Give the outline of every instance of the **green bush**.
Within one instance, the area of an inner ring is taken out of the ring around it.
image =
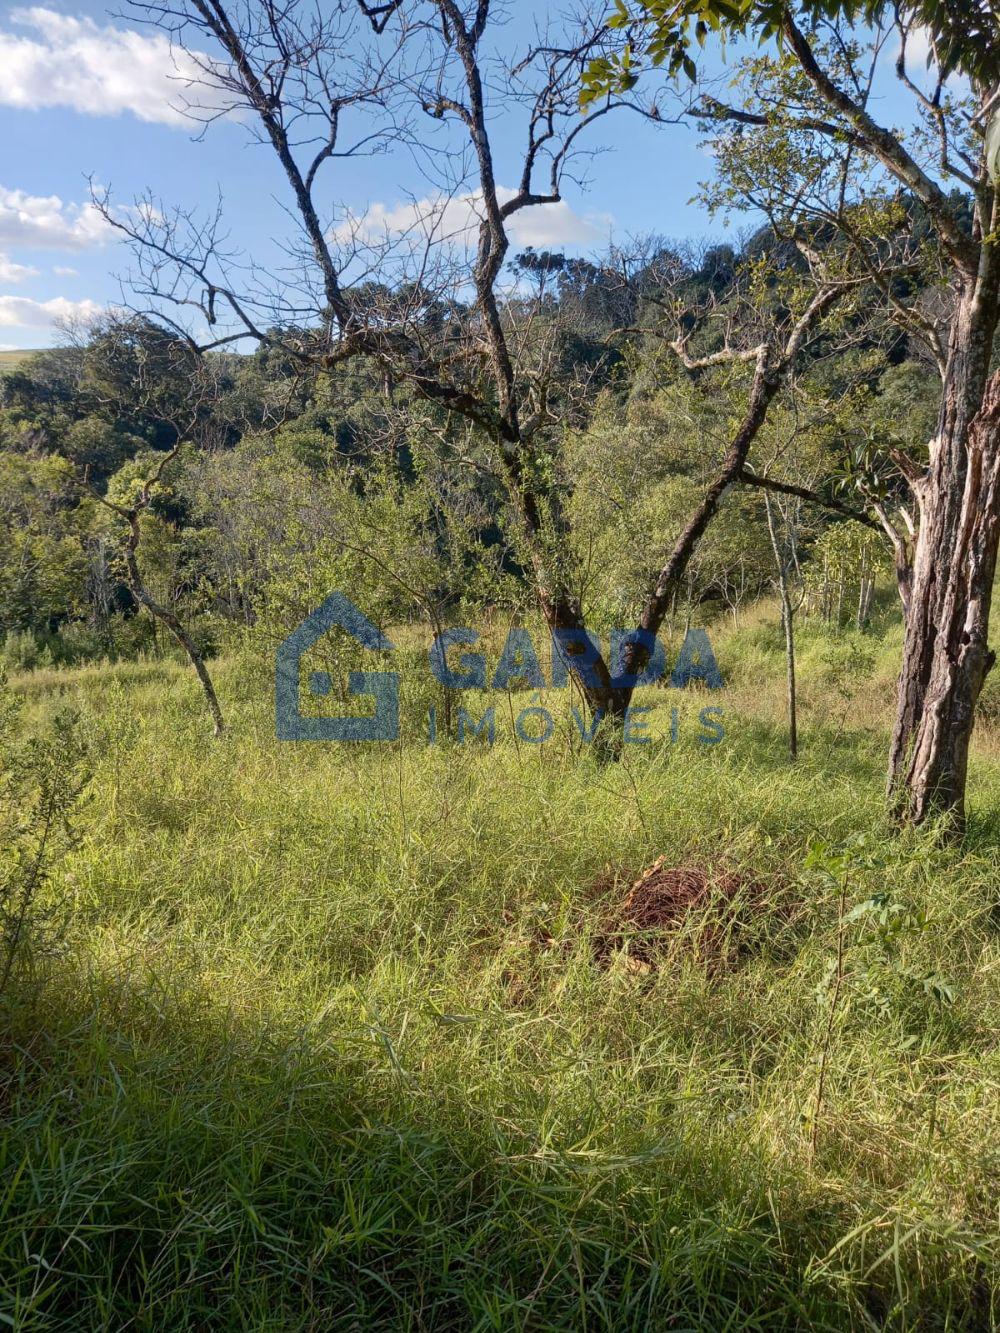
[[[5,996],[12,975],[36,958],[57,932],[63,904],[50,896],[53,869],[75,840],[71,817],[85,781],[82,747],[73,713],[59,712],[47,734],[21,737],[17,726],[21,705],[0,673],[0,995]]]

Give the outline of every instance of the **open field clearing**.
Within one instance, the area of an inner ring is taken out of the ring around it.
[[[170,662],[28,674],[15,680],[31,728],[72,707],[96,761],[78,843],[50,884],[62,929],[21,982],[4,1063],[2,1309],[18,1327],[266,1328],[989,1328],[997,1313],[998,1078],[997,906],[1000,767],[990,739],[977,755],[970,836],[962,853],[936,851],[928,837],[878,838],[884,743],[880,716],[842,719],[808,707],[799,764],[783,756],[778,638],[772,624],[730,633],[721,644],[726,739],[708,746],[684,730],[707,696],[649,689],[658,714],[680,706],[679,743],[629,747],[617,764],[571,754],[568,727],[545,746],[519,745],[499,727],[497,744],[277,745],[268,695],[252,690],[245,660],[218,664],[233,727],[221,743],[205,737],[195,682]],[[705,893],[643,930],[622,910],[631,884],[655,858],[708,872]],[[819,635],[803,648],[805,697],[816,699],[838,642]],[[842,986],[830,1020],[840,937]],[[860,693],[882,691],[877,664]],[[754,684],[756,715],[738,704]]]

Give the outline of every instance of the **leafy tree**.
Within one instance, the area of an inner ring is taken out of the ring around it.
[[[86,596],[86,563],[83,537],[87,526],[86,514],[78,508],[79,494],[73,485],[72,467],[63,459],[35,454],[0,451],[0,525],[6,535],[0,547],[0,631],[49,631],[84,608]]]

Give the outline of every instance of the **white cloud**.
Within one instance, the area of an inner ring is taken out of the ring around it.
[[[126,111],[145,121],[177,126],[192,124],[181,110],[184,100],[199,101],[202,90],[191,86],[200,76],[193,56],[172,46],[167,36],[102,25],[87,17],[73,17],[42,6],[12,10],[10,20],[32,36],[10,31],[0,32],[0,103],[21,108],[67,107],[89,115],[119,115]]]
[[[482,217],[482,197],[480,191],[458,196],[413,200],[391,206],[379,202],[372,204],[362,216],[349,215],[333,232],[334,239],[343,245],[354,239],[368,244],[405,237],[422,243],[428,240],[469,244]],[[509,235],[516,246],[550,249],[566,247],[591,247],[607,242],[612,220],[605,215],[580,216],[565,201],[520,209],[508,221]],[[516,190],[498,186],[498,199],[502,205],[515,196]]]
[[[0,186],[0,245],[79,250],[101,242],[107,237],[108,227],[98,210],[91,205],[67,205],[57,196],[31,196],[23,191]]]
[[[924,73],[927,68],[928,59],[932,51],[932,35],[929,29],[923,26],[915,26],[908,32],[905,48],[907,65],[911,73]],[[901,42],[896,51],[896,57],[902,48]]]
[[[564,247],[591,247],[607,244],[612,226],[611,216],[603,214],[578,215],[564,199],[557,203],[528,208],[514,215],[509,224],[509,230],[513,241],[520,246],[530,246],[541,249],[558,249]],[[513,196],[514,191],[504,191],[503,194]]]
[[[38,275],[39,270],[33,267],[20,264],[13,261],[5,254],[0,251],[0,282],[17,283]]]
[[[53,267],[53,272],[56,276],[67,277],[73,277],[78,275],[78,270],[72,267],[57,265]]]
[[[43,302],[23,297],[0,295],[0,327],[49,328],[61,322],[81,319],[85,320],[94,318],[102,312],[103,307],[91,300],[72,301],[60,296]]]
[[[934,56],[933,35],[930,29],[924,26],[916,25],[911,28],[907,34],[905,46],[905,59],[907,75],[913,82],[929,91],[935,84],[940,71]],[[958,95],[964,95],[969,85],[966,76],[953,71],[945,81],[945,86]],[[904,48],[901,40],[896,46],[891,58],[894,66]]]

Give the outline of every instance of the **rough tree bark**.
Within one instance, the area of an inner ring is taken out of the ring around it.
[[[941,170],[971,190],[975,218],[970,235],[945,191],[910,154],[900,136],[876,123],[866,107],[822,69],[809,40],[788,12],[782,25],[790,47],[808,80],[866,150],[925,210],[952,273],[956,305],[950,328],[937,433],[931,444],[928,470],[903,466],[920,510],[911,574],[896,568],[906,611],[904,649],[888,775],[889,807],[896,820],[918,824],[940,816],[954,835],[964,830],[967,762],[976,704],[994,656],[988,645],[989,618],[1000,528],[1000,380],[990,371],[1000,303],[1000,185],[995,162],[987,161],[987,124],[994,124],[1000,92],[994,62],[987,74],[980,68],[972,77],[981,137],[976,158],[962,151],[966,171],[950,162],[948,121],[937,102],[922,98],[941,134]],[[901,52],[896,70],[911,89]]]
[[[995,280],[991,311],[983,312],[983,303],[967,297],[955,321],[939,426],[926,476],[913,483],[920,512],[888,781],[891,809],[897,818],[919,824],[934,815],[943,815],[957,833],[964,828],[967,761],[977,699],[996,655],[988,647],[988,629],[1000,529],[1000,371],[986,379],[997,312]]]

